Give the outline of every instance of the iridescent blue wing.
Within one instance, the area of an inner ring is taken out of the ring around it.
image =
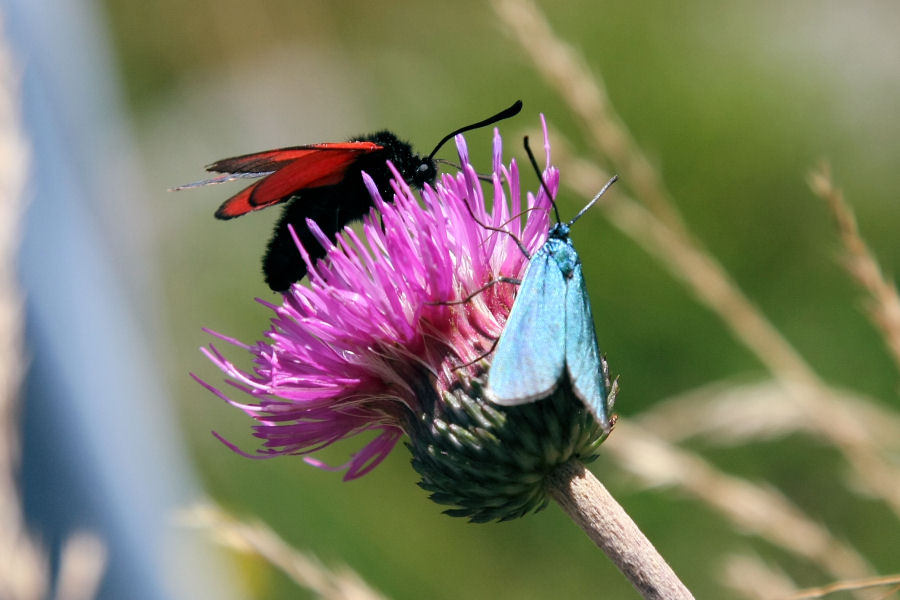
[[[594,415],[604,428],[609,428],[607,398],[600,359],[600,355],[588,296],[580,264],[576,264],[567,285],[565,305],[565,361],[573,390],[576,395]]]
[[[489,396],[495,403],[506,406],[525,404],[545,397],[555,389],[562,377],[565,360],[565,323],[563,311],[566,293],[566,280],[546,243],[531,258],[512,309],[496,348],[488,379]]]

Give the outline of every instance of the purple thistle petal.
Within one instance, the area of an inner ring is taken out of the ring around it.
[[[544,140],[545,158],[545,169],[549,169],[551,162],[550,144],[549,137],[548,128],[545,117],[542,113],[540,117],[543,136]]]
[[[499,132],[499,129],[495,127],[492,146],[492,169],[494,173],[498,173],[503,168],[502,161],[502,139]]]

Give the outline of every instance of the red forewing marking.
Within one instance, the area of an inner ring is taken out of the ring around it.
[[[333,151],[370,152],[379,150],[383,147],[372,142],[360,141],[361,142],[328,143],[291,147],[271,150],[222,159],[206,167],[208,171],[223,173],[244,173],[274,171],[292,162],[322,151],[328,152]]]
[[[237,217],[262,207],[255,207],[250,204],[250,197],[254,189],[262,182],[260,181],[246,188],[237,194],[228,199],[219,207],[215,213],[216,218],[225,220]]]
[[[359,151],[344,151],[342,152],[317,152],[297,160],[283,167],[259,183],[252,194],[250,201],[253,206],[267,206],[299,190],[310,188],[334,185],[342,181],[349,166],[359,159]]]
[[[217,211],[215,216],[220,219],[229,219],[282,202],[301,190],[338,184],[344,179],[348,168],[363,155],[384,148],[371,142],[350,142],[348,143],[324,144],[299,148],[276,150],[219,161],[210,167],[211,170],[230,168],[244,169],[253,172],[263,169],[276,170],[272,174],[248,187],[224,202]]]

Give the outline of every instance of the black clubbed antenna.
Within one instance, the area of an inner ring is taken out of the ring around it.
[[[533,153],[530,147],[528,136],[524,136],[523,142],[525,149],[527,155],[533,168],[539,179],[541,186],[547,195],[553,207],[557,222],[558,224],[561,220],[555,200],[542,175],[542,172],[537,163]]]
[[[543,178],[542,173],[537,163],[529,144],[528,136],[524,136],[524,147],[531,163],[540,181],[542,187],[550,199],[553,206],[558,224],[561,221],[555,201],[547,185]],[[618,175],[614,175],[581,211],[565,225],[571,226],[589,210],[605,193],[618,179]]]
[[[439,149],[449,140],[459,134],[467,131],[484,127],[516,115],[521,111],[523,104],[521,100],[517,100],[514,104],[500,112],[488,118],[473,124],[462,127],[445,136],[436,146],[433,151],[429,154],[428,159],[432,159]]]

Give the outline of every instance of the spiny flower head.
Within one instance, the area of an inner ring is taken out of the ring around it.
[[[502,141],[495,129],[491,183],[485,186],[469,161],[465,139],[457,135],[461,171],[443,175],[435,187],[426,186],[418,197],[394,170],[393,202],[384,202],[372,180],[363,174],[376,208],[364,219],[361,236],[348,228],[333,242],[311,220],[308,224],[327,251],[327,258],[313,265],[301,247],[297,257],[307,262],[310,285],[293,284],[280,306],[261,301],[275,313],[265,339],[251,346],[213,334],[252,353],[255,368],[249,373],[238,368],[212,344],[203,352],[230,377],[229,383],[250,398],[241,403],[201,380],[203,385],[256,420],[254,435],[262,440],[262,447],[250,455],[225,442],[236,451],[258,458],[292,454],[304,455],[310,464],[327,467],[309,455],[337,441],[374,430],[376,436],[339,468],[348,480],[359,477],[379,464],[406,433],[415,466],[434,501],[455,506],[447,513],[480,521],[513,518],[545,505],[544,477],[553,467],[572,458],[590,461],[607,433],[573,396],[565,382],[547,398],[532,404],[508,408],[493,405],[483,394],[491,353],[515,299],[517,285],[497,280],[522,278],[528,260],[517,243],[532,253],[547,240],[551,200],[542,187],[522,200],[517,163],[502,164]],[[551,164],[545,123],[546,168],[542,176],[550,193],[556,194],[560,174]]]

